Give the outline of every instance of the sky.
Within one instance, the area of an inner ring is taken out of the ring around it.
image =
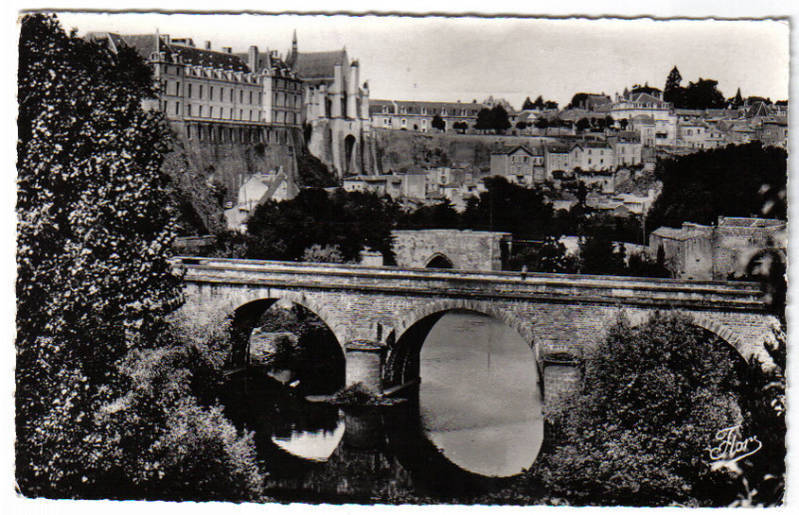
[[[103,29],[124,34],[161,32],[176,37],[192,37],[198,46],[208,39],[216,49],[226,45],[243,52],[251,45],[278,50],[283,55],[289,50],[293,31],[297,31],[300,51],[321,51],[346,47],[350,59],[360,60],[362,81],[369,81],[371,99],[482,101],[490,95],[506,99],[518,109],[526,96],[552,99],[564,106],[576,92],[615,93],[633,85],[646,83],[662,89],[669,71],[676,64],[683,78],[683,86],[702,77],[717,80],[724,96],[732,97],[740,86],[743,96],[760,95],[775,100],[788,98],[789,62],[789,22],[770,20],[726,21],[722,20],[578,19],[471,18],[363,16],[228,15],[60,13],[64,29],[78,28],[79,34]]]

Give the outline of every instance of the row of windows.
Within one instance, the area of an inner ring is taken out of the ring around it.
[[[301,90],[301,83],[296,81],[287,80],[279,79],[275,79],[275,89],[284,89],[292,91],[297,91]]]
[[[188,111],[185,115],[191,117],[203,117],[221,119],[244,121],[263,121],[263,113],[259,110],[248,110],[228,108],[221,107],[217,110],[214,106],[207,106],[200,104],[187,104],[186,108]],[[272,121],[276,123],[291,124],[295,125],[299,124],[300,119],[300,115],[294,112],[276,111],[272,111]],[[161,110],[168,114],[181,115],[181,101],[161,101]]]
[[[186,137],[191,140],[196,138],[199,141],[219,142],[222,143],[229,142],[234,143],[238,142],[245,143],[273,143],[286,144],[288,139],[285,131],[281,131],[275,132],[266,130],[243,128],[232,128],[196,126],[186,125]]]
[[[227,109],[223,107],[219,108],[217,113],[214,106],[207,106],[195,104],[187,104],[188,111],[187,116],[207,117],[212,118],[216,117],[224,119],[235,120],[262,121],[262,114],[260,110],[256,110],[248,109],[249,110],[238,109],[238,114],[236,109],[230,108]],[[174,114],[180,114],[177,109]]]
[[[186,83],[186,97],[191,98],[204,99],[207,92],[207,99],[213,101],[215,100],[224,101],[227,96],[229,102],[233,103],[236,97],[234,88],[231,87],[226,93],[225,87],[219,87],[216,91],[213,85],[205,89],[203,84],[196,85],[191,83]],[[238,103],[242,104],[246,103],[251,104],[261,104],[262,100],[262,93],[257,91],[257,98],[252,90],[248,91],[246,96],[244,90],[238,90]],[[171,89],[175,96],[181,96],[180,81],[168,81],[166,87],[167,95]],[[169,86],[174,83],[174,87]]]
[[[302,97],[299,95],[293,95],[277,92],[273,92],[273,102],[275,106],[280,107],[286,106],[284,107],[300,108],[302,105]]]

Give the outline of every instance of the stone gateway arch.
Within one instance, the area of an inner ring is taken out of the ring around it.
[[[524,278],[517,273],[422,269],[372,268],[355,265],[320,264],[184,257],[175,259],[175,266],[184,271],[186,302],[182,308],[190,313],[209,312],[233,314],[237,309],[255,301],[284,299],[302,305],[319,316],[332,332],[345,354],[347,386],[360,382],[377,394],[412,378],[413,368],[408,368],[409,358],[436,320],[447,311],[466,310],[494,317],[517,331],[534,352],[546,403],[572,390],[579,382],[579,363],[586,350],[600,341],[606,329],[622,311],[635,323],[657,310],[676,311],[689,315],[695,324],[721,337],[746,360],[754,356],[767,363],[772,362],[763,343],[772,337],[771,329],[776,321],[767,311],[759,284],[744,282],[691,282],[662,279],[556,274],[527,274]]]

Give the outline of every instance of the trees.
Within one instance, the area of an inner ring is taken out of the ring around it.
[[[344,261],[358,261],[360,251],[367,247],[387,254],[391,253],[391,230],[397,217],[398,209],[393,201],[387,197],[382,198],[373,193],[336,191],[332,195],[320,189],[305,189],[294,199],[282,202],[267,202],[256,207],[247,224],[249,237],[247,256],[254,259],[269,259],[296,260],[301,259],[307,250],[314,245],[338,247]]]
[[[164,339],[170,328],[164,319],[181,304],[181,281],[168,264],[176,226],[169,181],[159,170],[170,139],[161,114],[143,112],[141,100],[153,96],[151,71],[133,50],[123,48],[114,56],[103,47],[65,34],[54,17],[36,14],[22,18],[19,51],[18,181],[16,423],[16,478],[23,495],[65,498],[160,496],[165,491],[149,487],[153,481],[166,486],[186,481],[202,489],[204,480],[188,472],[197,453],[182,454],[168,444],[156,453],[157,442],[174,437],[179,419],[218,427],[192,443],[218,463],[194,472],[243,479],[233,469],[253,471],[254,462],[247,455],[248,443],[235,432],[225,432],[213,411],[199,405],[191,394],[186,343],[177,345]],[[246,487],[258,482],[257,475],[240,483],[247,493],[238,499],[260,495]],[[156,466],[163,458],[175,467],[167,469]]]
[[[507,112],[503,106],[498,104],[491,109],[484,108],[479,111],[475,128],[479,130],[493,130],[496,134],[501,134],[511,127],[511,126]]]
[[[689,82],[683,93],[683,100],[682,105],[678,106],[693,109],[724,108],[726,104],[723,94],[717,88],[718,81],[710,79],[704,79],[700,77],[697,82]]]
[[[676,107],[682,107],[682,89],[681,85],[682,77],[675,64],[668,76],[664,87],[663,98],[664,101],[672,103]]]
[[[431,123],[432,128],[437,129],[443,131],[446,129],[446,122],[442,119],[440,115],[436,114],[433,119]]]
[[[598,235],[585,237],[580,243],[580,272],[585,274],[604,275],[625,275],[625,250],[623,246],[617,248],[608,238]]]
[[[676,502],[693,505],[717,505],[729,503],[735,494],[734,479],[723,471],[712,471],[707,448],[717,430],[744,422],[740,403],[742,361],[728,345],[693,325],[688,316],[656,314],[635,328],[623,317],[619,317],[602,342],[584,358],[583,380],[579,393],[553,409],[547,416],[558,435],[553,452],[546,457],[543,476],[546,486],[578,503],[658,506]]]
[[[514,245],[514,252],[508,263],[508,268],[512,270],[519,270],[526,266],[528,271],[535,272],[560,273],[576,273],[578,269],[578,260],[572,256],[567,255],[565,246],[555,236],[548,236],[540,243],[527,246],[517,250],[518,245]]]
[[[467,122],[459,121],[460,122],[455,122],[453,125],[453,129],[454,129],[462,134],[464,134],[467,129],[468,129],[468,125]]]
[[[787,153],[782,149],[771,147],[763,148],[759,142],[716,149],[659,162],[657,173],[658,180],[663,181],[663,190],[647,216],[651,227],[669,226],[678,228],[685,221],[707,224],[715,223],[719,216],[738,216],[747,217],[760,212],[769,194],[785,190],[786,180]],[[784,220],[786,216],[785,203],[771,202],[776,207],[766,215]]]
[[[522,110],[530,110],[535,108],[534,104],[531,100],[529,96],[528,96],[523,103],[522,108]]]
[[[487,191],[480,193],[478,198],[470,199],[462,216],[463,226],[478,229],[486,229],[511,232],[518,239],[539,239],[549,234],[553,213],[551,205],[545,202],[544,197],[540,191],[529,189],[510,183],[503,177],[491,177],[484,180]]]
[[[493,129],[493,120],[491,110],[487,108],[482,108],[478,113],[477,119],[475,125],[475,129],[480,130],[489,130]]]
[[[744,103],[741,93],[740,88],[738,88],[735,96],[727,100],[728,107],[735,109],[742,107]]]

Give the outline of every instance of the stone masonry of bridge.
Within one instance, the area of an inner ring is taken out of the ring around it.
[[[580,380],[578,363],[587,350],[602,339],[606,329],[622,311],[633,323],[639,323],[655,310],[675,310],[689,315],[696,325],[711,331],[730,344],[745,360],[757,355],[764,363],[771,363],[763,342],[772,337],[773,317],[766,312],[761,290],[756,283],[734,282],[686,282],[675,280],[556,274],[518,274],[503,272],[468,272],[456,270],[403,270],[389,267],[369,268],[361,266],[199,258],[175,258],[175,266],[184,270],[186,283],[184,311],[229,314],[252,301],[286,299],[302,305],[318,315],[332,331],[345,354],[347,386],[360,382],[377,393],[392,385],[386,365],[397,352],[401,336],[429,316],[452,310],[469,310],[495,317],[516,330],[529,345],[536,359],[546,405],[577,386]]]

